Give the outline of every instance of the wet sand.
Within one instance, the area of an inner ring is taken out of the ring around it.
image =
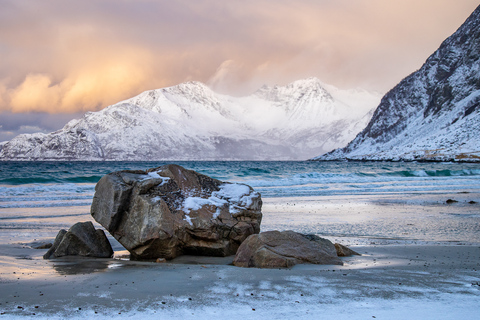
[[[109,236],[117,257],[113,259],[67,258],[52,260],[41,259],[46,250],[31,249],[30,241],[52,241],[60,228],[67,228],[77,221],[92,221],[88,207],[33,209],[3,209],[5,227],[0,233],[0,320],[27,317],[45,319],[113,318],[208,319],[219,316],[231,319],[270,319],[274,318],[325,319],[477,319],[480,296],[480,227],[479,220],[480,196],[478,192],[436,195],[328,197],[306,198],[278,198],[264,199],[262,231],[292,229],[298,232],[319,234],[333,241],[348,245],[363,255],[343,258],[344,266],[297,265],[291,269],[244,269],[229,265],[234,257],[212,258],[184,256],[168,263],[136,262],[122,259],[122,247]],[[73,210],[74,216],[51,218],[64,214],[64,210]],[[451,205],[444,203],[449,197],[460,201]]]
[[[27,316],[38,318],[120,318],[127,317],[140,318],[155,316],[162,319],[199,319],[223,316],[233,319],[259,318],[342,319],[446,319],[475,318],[478,314],[480,295],[480,246],[452,244],[410,245],[372,245],[351,247],[363,255],[343,258],[344,266],[297,265],[291,269],[253,269],[239,268],[229,265],[234,257],[218,258],[205,258],[186,256],[168,263],[139,262],[117,259],[66,258],[53,260],[43,260],[41,256],[46,250],[35,250],[23,245],[2,245],[0,261],[0,320]]]

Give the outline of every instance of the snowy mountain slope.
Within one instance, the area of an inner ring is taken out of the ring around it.
[[[234,97],[217,94],[202,83],[190,82],[171,87],[143,92],[137,96],[110,106],[98,112],[87,112],[82,119],[72,120],[63,129],[47,134],[29,134],[21,135],[4,144],[0,151],[0,160],[216,160],[275,160],[306,159],[322,151],[327,151],[347,143],[370,120],[368,115],[378,103],[380,96],[363,91],[344,91],[322,84],[316,77],[294,82],[286,86],[264,87],[248,97]],[[349,131],[343,132],[346,127]]]
[[[406,78],[384,96],[367,127],[352,141],[344,148],[333,151],[314,159],[321,160],[354,159],[359,160],[431,160],[480,161],[480,7],[478,7],[459,29],[441,44],[440,48],[427,59],[421,69]]]

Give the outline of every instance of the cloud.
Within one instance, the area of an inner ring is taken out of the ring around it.
[[[68,113],[99,109],[149,89],[173,85],[189,80],[207,82],[221,92],[235,94],[248,94],[264,84],[284,84],[304,77],[315,76],[326,82],[342,87],[362,87],[385,91],[419,67],[444,39],[456,30],[479,3],[475,0],[452,1],[446,0],[354,0],[275,0],[217,1],[209,0],[187,1],[146,0],[130,1],[99,0],[95,1],[26,0],[22,1],[3,0],[0,17],[0,111],[23,113],[29,112]]]
[[[87,37],[93,31],[77,30],[74,42],[70,37],[66,37],[59,49],[58,56],[58,64],[48,60],[44,62],[52,65],[51,71],[35,72],[27,73],[24,79],[17,86],[1,92],[3,110],[9,110],[13,112],[48,112],[53,113],[95,110],[129,97],[141,91],[151,76],[149,65],[153,59],[148,50],[114,43],[103,43],[98,39]],[[61,68],[57,65],[66,65]]]
[[[58,84],[53,84],[51,76],[44,74],[28,74],[25,79],[19,86],[4,93],[4,99],[8,101],[11,112],[48,112],[52,113],[94,110],[130,96],[137,91],[145,81],[145,73],[133,66],[125,64],[115,64],[103,65],[96,68],[87,69],[77,73],[69,75]]]
[[[61,128],[69,121],[81,117],[83,113],[69,113],[53,114],[41,112],[23,113],[1,112],[0,115],[0,142],[10,140],[16,136],[23,133],[43,132],[45,133],[55,131]]]
[[[51,114],[43,112],[34,112],[25,114],[8,112],[2,112],[0,115],[0,126],[2,130],[14,131],[18,131],[22,129],[22,127],[29,127],[38,126],[42,128],[41,132],[43,130],[50,131],[54,131],[59,129],[63,127],[66,123],[72,119],[82,117],[82,112],[78,113],[70,114],[72,113]]]
[[[6,103],[5,99],[7,90],[7,88],[1,81],[0,83],[0,106],[4,106]]]

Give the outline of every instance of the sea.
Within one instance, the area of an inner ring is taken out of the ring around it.
[[[390,162],[328,162],[306,161],[179,161],[174,163],[220,180],[248,184],[262,194],[263,210],[262,231],[275,230],[289,230],[320,235],[332,239],[340,239],[347,244],[443,243],[458,244],[480,244],[480,163]],[[78,221],[94,221],[90,215],[90,207],[97,183],[102,176],[114,171],[156,168],[168,162],[21,162],[5,161],[0,163],[0,244],[25,243],[53,239],[60,229],[67,229]]]

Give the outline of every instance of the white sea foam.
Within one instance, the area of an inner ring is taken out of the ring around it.
[[[48,207],[90,205],[93,198],[95,185],[82,183],[77,184],[73,183],[58,183],[56,184],[39,184],[13,185],[0,185],[0,208],[31,207]]]
[[[429,170],[428,165],[420,165],[425,168],[411,170],[407,168],[416,164],[405,164],[405,168],[398,170],[389,170],[388,166],[383,165],[386,169],[372,170],[366,165],[358,171],[348,170],[339,170],[333,166],[335,170],[329,170],[327,165],[325,170],[301,172],[297,170],[274,173],[254,171],[254,175],[243,177],[232,175],[226,178],[239,181],[251,186],[264,197],[295,196],[314,196],[334,194],[372,194],[432,192],[436,193],[471,190],[480,190],[480,169],[472,168],[463,168],[457,164],[445,165],[436,170]],[[30,184],[0,185],[0,208],[27,207],[44,207],[90,205],[94,194],[94,183],[32,183]],[[225,184],[220,191],[216,192],[210,200],[193,198],[186,200],[184,207],[188,210],[195,210],[208,203],[219,206],[229,199],[248,205],[249,198],[245,196],[248,192],[248,187],[241,184]],[[152,172],[147,178],[161,178],[164,185],[169,179]]]
[[[197,162],[183,164],[188,168],[225,181],[239,182],[235,184],[225,183],[207,199],[190,196],[181,205],[187,214],[206,205],[215,206],[212,218],[217,218],[224,206],[229,205],[232,213],[250,204],[253,193],[249,195],[248,185],[261,194],[264,201],[262,230],[281,229],[293,229],[307,233],[338,234],[355,237],[359,235],[407,239],[464,240],[478,241],[478,208],[480,189],[480,171],[477,164],[435,163],[352,163],[330,162],[326,163],[310,162]],[[88,181],[91,176],[100,176],[94,167],[108,164],[71,164],[57,165],[37,163],[15,164],[9,169],[9,163],[3,163],[0,184],[0,229],[57,232],[59,227],[63,228],[76,221],[92,219],[89,213],[95,187],[95,183],[74,183],[70,181]],[[151,168],[158,164],[145,163],[141,164],[111,164],[112,168],[120,169]],[[34,183],[22,183],[28,181],[53,180],[63,176],[64,182]],[[446,206],[445,201],[449,198],[459,200],[458,204]],[[293,212],[291,206],[285,206],[285,201],[297,204]],[[372,218],[376,218],[361,223],[357,220]],[[271,205],[279,198],[279,205]],[[353,204],[347,207],[346,200]],[[60,166],[62,172],[55,172]],[[331,199],[341,199],[338,203]],[[468,204],[471,200],[478,204]],[[191,223],[195,222],[190,214]],[[409,210],[415,210],[411,216]]]

